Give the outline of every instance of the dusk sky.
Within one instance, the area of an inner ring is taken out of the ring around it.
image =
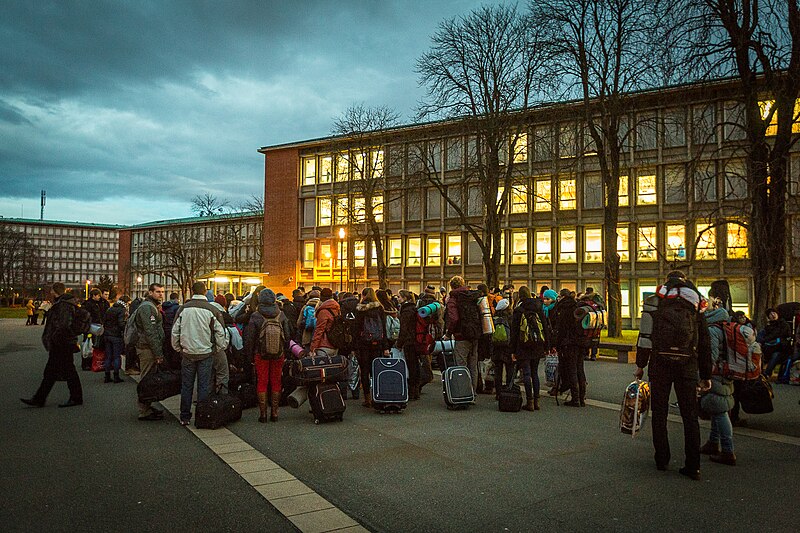
[[[255,151],[262,146],[329,135],[333,119],[354,103],[391,106],[409,123],[423,94],[414,71],[415,60],[429,47],[429,39],[441,20],[465,13],[485,2],[448,0],[370,1],[99,1],[5,0],[0,25],[0,216],[38,218],[40,189],[48,191],[45,219],[122,224],[190,216],[191,197],[207,192],[236,201],[263,194],[263,156]]]

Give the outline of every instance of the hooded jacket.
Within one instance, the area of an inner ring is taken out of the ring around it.
[[[300,343],[304,346],[309,346],[313,338],[313,331],[306,330],[305,323],[305,317],[306,307],[316,308],[320,301],[318,297],[311,298],[307,301],[305,306],[302,308],[297,320],[297,332],[296,336],[299,337]]]
[[[217,351],[223,351],[228,347],[229,339],[221,313],[207,301],[206,297],[202,295],[194,295],[176,313],[171,336],[171,343],[174,350],[190,361],[199,361],[211,356]]]
[[[127,305],[120,301],[116,301],[106,313],[103,324],[104,326],[104,335],[117,338],[123,338],[124,331],[126,323],[127,311]]]
[[[366,350],[386,350],[389,346],[388,333],[386,330],[386,314],[382,305],[377,301],[375,302],[359,303],[356,307],[356,333],[354,341],[359,348]],[[364,330],[364,324],[367,317],[379,319],[383,325],[383,335],[384,341],[381,345],[376,347],[371,343],[364,340],[362,334]]]
[[[284,355],[289,352],[290,330],[287,318],[275,303],[263,303],[260,297],[257,312],[253,313],[243,333],[243,339],[244,345],[243,352],[246,359],[252,363],[255,357],[259,352],[258,340],[260,331],[266,317],[267,318],[274,318],[280,316],[280,321],[284,336]]]
[[[48,318],[42,336],[42,343],[47,351],[71,349],[73,353],[79,351],[77,336],[87,332],[91,323],[90,313],[79,307],[77,299],[71,294],[68,293],[57,297],[48,313]]]
[[[447,299],[445,307],[446,311],[446,330],[451,333],[459,329],[459,325],[460,317],[458,309],[458,303],[459,294],[469,290],[465,285],[452,290]],[[456,340],[463,340],[460,334],[456,333],[452,337]]]
[[[712,415],[724,413],[732,409],[734,403],[733,396],[733,382],[715,373],[711,377],[711,389],[701,397],[700,404],[703,410]],[[709,328],[710,347],[712,363],[714,367],[721,365],[722,354],[725,349],[725,332],[720,328],[712,325],[726,323],[730,318],[727,311],[723,308],[707,310],[704,314]]]
[[[399,313],[400,329],[398,337],[396,342],[396,346],[404,350],[415,349],[416,343],[417,305],[408,301],[401,304]]]
[[[334,318],[340,314],[340,305],[332,298],[321,302],[315,309],[316,322],[316,326],[314,331],[310,349],[310,353],[315,353],[318,348],[336,349],[329,340],[327,334],[333,322]]]

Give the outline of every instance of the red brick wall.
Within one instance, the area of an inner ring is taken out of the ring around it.
[[[119,230],[118,234],[119,238],[118,253],[118,287],[122,294],[131,294],[130,279],[131,251],[131,230]]]
[[[293,148],[269,150],[265,155],[265,176],[263,246],[262,262],[264,272],[269,272],[267,285],[277,292],[282,292],[289,297],[296,284],[299,231],[298,195],[299,151]]]

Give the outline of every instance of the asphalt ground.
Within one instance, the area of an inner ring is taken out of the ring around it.
[[[482,395],[468,411],[446,411],[439,384],[426,385],[422,398],[399,415],[381,415],[360,406],[360,400],[349,400],[344,422],[314,425],[306,405],[297,410],[282,408],[279,423],[258,424],[256,410],[246,410],[242,420],[229,426],[230,430],[372,531],[649,531],[797,531],[792,501],[800,469],[800,447],[795,439],[788,443],[736,434],[736,468],[703,461],[701,482],[690,481],[676,472],[682,464],[682,425],[669,423],[673,459],[668,472],[658,472],[654,467],[650,425],[635,439],[619,433],[616,409],[558,407],[551,398],[543,398],[541,412],[499,413],[492,397]],[[57,409],[55,404],[66,399],[66,385],[58,383],[46,409],[27,409],[17,400],[34,392],[46,358],[35,333],[4,320],[0,324],[0,360],[7,371],[0,375],[6,416],[3,421],[0,521],[11,531],[112,530],[229,530],[288,531],[293,527],[174,419],[152,424],[136,422],[134,384],[103,385],[101,375],[82,372],[86,404],[81,408]],[[748,429],[797,437],[800,387],[776,386],[775,414],[748,417]],[[625,385],[632,380],[633,366],[603,361],[586,363],[590,398],[618,405]]]

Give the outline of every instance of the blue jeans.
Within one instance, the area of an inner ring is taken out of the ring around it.
[[[114,372],[119,372],[121,365],[121,355],[124,349],[124,343],[122,338],[105,335],[104,337],[105,347],[105,355],[104,368],[105,372],[116,371]]]
[[[210,393],[213,373],[213,359],[210,355],[204,359],[199,361],[190,361],[182,357],[181,370],[181,390],[180,419],[188,422],[191,418],[191,410],[195,377],[197,377],[198,401],[205,401]]]
[[[710,442],[715,443],[719,443],[723,452],[734,452],[733,439],[733,428],[727,411],[723,413],[711,416],[711,429],[709,439]]]
[[[538,398],[540,394],[540,381],[538,373],[539,358],[524,360],[517,363],[523,374],[523,382],[525,389],[527,399]]]

